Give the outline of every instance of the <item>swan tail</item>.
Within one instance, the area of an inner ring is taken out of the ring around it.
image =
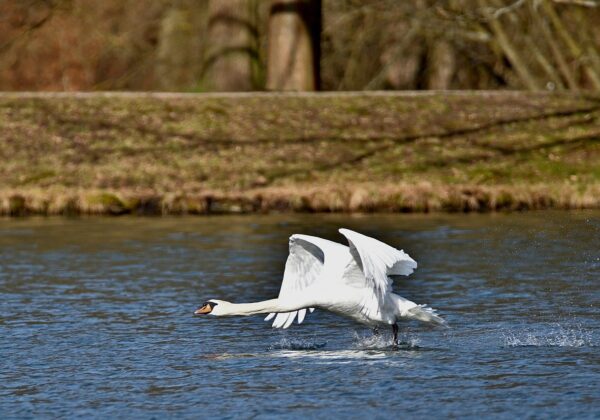
[[[418,305],[411,308],[407,310],[407,317],[421,321],[435,324],[441,326],[448,327],[446,321],[441,317],[437,314],[436,310],[425,305]]]

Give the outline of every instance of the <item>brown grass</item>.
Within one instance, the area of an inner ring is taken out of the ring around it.
[[[290,211],[331,212],[485,211],[554,208],[600,208],[600,99],[592,97],[505,92],[485,93],[420,94],[236,95],[37,95],[7,94],[0,96],[0,215],[45,214],[191,214]]]
[[[168,194],[95,191],[65,191],[31,190],[21,193],[14,191],[0,191],[0,215],[20,216],[29,215],[127,214],[144,215],[189,214],[231,214],[279,211],[308,212],[464,212],[515,211],[539,209],[577,209],[600,208],[600,186],[595,185],[582,191],[567,184],[560,186],[537,185],[459,186],[422,183],[415,185],[375,185],[371,184],[355,185],[351,189],[334,186],[279,188],[266,188],[236,193],[207,192],[199,194],[174,193]]]

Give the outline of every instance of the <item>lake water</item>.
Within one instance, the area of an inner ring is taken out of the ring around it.
[[[0,219],[0,417],[181,417],[198,418],[341,417],[360,418],[421,417],[600,417],[600,211],[479,215],[291,215],[143,218],[56,218]],[[414,275],[395,283],[396,292],[419,303],[428,303],[447,319],[452,328],[445,330],[411,322],[400,325],[402,345],[393,349],[389,330],[377,339],[368,328],[319,310],[288,330],[275,330],[259,316],[240,318],[193,317],[192,312],[209,297],[241,302],[261,300],[277,296],[287,251],[287,237],[294,233],[306,233],[343,241],[336,228],[347,227],[372,235],[408,252],[420,265]]]

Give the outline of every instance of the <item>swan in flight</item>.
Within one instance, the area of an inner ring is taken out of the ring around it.
[[[338,231],[348,239],[348,246],[317,237],[298,234],[292,235],[289,240],[289,253],[278,298],[252,303],[232,303],[222,300],[210,299],[193,313],[197,315],[229,316],[238,315],[244,316],[267,313],[266,321],[273,319],[273,328],[289,328],[296,319],[298,324],[302,323],[308,311],[313,312],[316,308],[330,311],[374,328],[386,325],[392,326],[394,344],[398,343],[398,329],[397,322],[403,319],[413,319],[445,326],[445,322],[432,308],[417,304],[392,292],[392,275],[410,275],[418,265],[408,254],[371,237],[346,229]]]

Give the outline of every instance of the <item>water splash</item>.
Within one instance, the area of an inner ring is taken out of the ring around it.
[[[398,345],[394,345],[391,335],[381,334],[360,334],[355,331],[354,333],[355,347],[362,350],[371,349],[377,350],[394,348],[399,349],[418,349],[420,341],[418,338],[409,336],[404,334],[400,336],[400,342]]]
[[[306,340],[296,339],[283,338],[278,342],[270,345],[267,349],[267,351],[280,350],[318,350],[324,348],[328,342],[319,342]]]
[[[544,347],[594,347],[596,344],[592,332],[583,328],[579,325],[575,326],[564,326],[558,323],[551,325],[549,329],[538,330],[528,329],[524,331],[513,331],[503,334],[504,345],[508,347],[521,347],[525,346]]]

